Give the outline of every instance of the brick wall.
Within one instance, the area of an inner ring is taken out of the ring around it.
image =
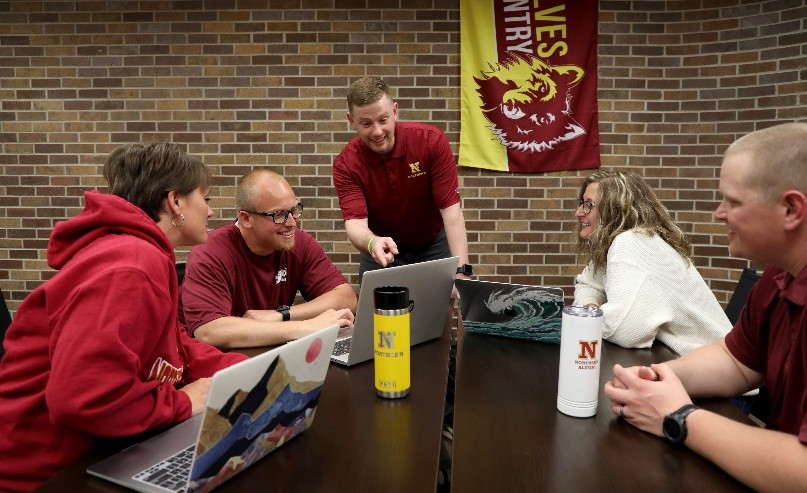
[[[232,198],[237,177],[254,166],[270,166],[287,177],[307,206],[303,227],[314,234],[355,285],[358,255],[346,239],[331,180],[331,161],[353,134],[346,123],[344,93],[350,81],[367,73],[383,76],[396,90],[402,119],[432,122],[445,130],[456,153],[460,128],[459,0],[370,0],[28,1],[0,2],[0,287],[13,311],[33,288],[54,274],[45,261],[46,243],[54,223],[81,211],[83,190],[104,186],[99,169],[110,150],[126,143],[163,140],[179,143],[210,165],[216,176],[212,194],[217,226],[234,217]],[[734,138],[778,121],[807,119],[807,82],[805,78],[807,0],[757,1],[730,0],[672,1],[600,1],[599,94],[603,168],[629,169],[642,173],[655,188],[695,245],[695,262],[722,303],[726,301],[745,262],[728,257],[724,227],[712,219],[721,153]],[[460,178],[472,260],[481,279],[559,285],[571,296],[573,277],[582,268],[572,249],[576,189],[586,172],[517,176],[461,167]]]

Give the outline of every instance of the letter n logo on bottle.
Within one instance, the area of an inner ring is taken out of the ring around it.
[[[597,355],[597,349],[598,341],[583,341],[579,341],[580,347],[580,351],[577,359],[596,359]]]
[[[385,348],[392,349],[394,344],[394,338],[395,332],[379,331],[378,333],[379,337],[378,344],[378,348],[382,349]]]

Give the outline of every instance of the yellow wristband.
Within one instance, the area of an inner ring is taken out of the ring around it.
[[[368,243],[368,254],[369,252],[372,256],[372,248],[373,244],[376,239],[376,238],[374,235]]]

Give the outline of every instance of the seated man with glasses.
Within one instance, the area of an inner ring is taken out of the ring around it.
[[[286,180],[275,172],[265,169],[255,169],[240,178],[236,192],[237,222],[210,232],[207,243],[194,247],[189,254],[180,295],[180,319],[190,333],[198,339],[223,349],[272,345],[283,343],[335,324],[345,327],[352,327],[357,301],[356,293],[313,236],[299,228],[298,220],[303,213],[303,206]],[[293,304],[298,292],[306,302]]]

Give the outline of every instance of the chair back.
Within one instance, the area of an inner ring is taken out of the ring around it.
[[[178,284],[181,286],[184,279],[185,273],[186,263],[184,262],[177,262],[175,266],[178,280]]]
[[[755,269],[748,268],[744,268],[739,279],[736,287],[726,307],[725,312],[731,323],[735,324],[743,307],[745,304],[751,289],[760,276]]]
[[[4,354],[4,350],[3,343],[6,332],[11,323],[11,316],[5,300],[1,289],[0,292],[0,301],[2,301],[2,306],[0,306],[0,358],[1,360]]]

